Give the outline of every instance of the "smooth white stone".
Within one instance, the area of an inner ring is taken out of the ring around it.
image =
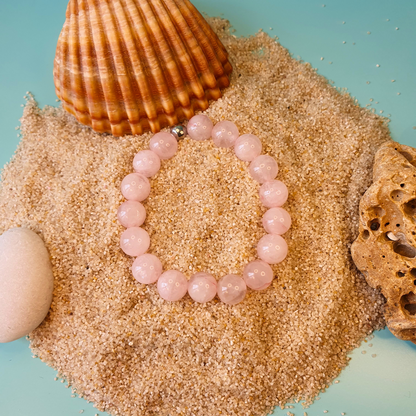
[[[54,278],[48,252],[41,238],[34,232],[26,228],[13,228],[0,235],[0,343],[10,342],[28,334],[40,325],[48,313],[52,300]]]

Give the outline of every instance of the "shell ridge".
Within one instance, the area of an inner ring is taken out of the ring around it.
[[[67,6],[66,13],[66,18],[69,18],[72,14],[76,14],[78,13],[78,9],[76,4],[73,4],[77,1],[75,0],[70,0]]]
[[[70,55],[68,51],[70,42],[69,41],[69,36],[71,24],[71,12],[75,9],[73,0],[68,4],[67,11],[67,15],[70,17],[66,19],[60,34],[57,46],[54,64],[55,84],[55,89],[57,96],[61,99],[63,108],[71,114],[77,117],[77,114],[72,104],[72,100],[71,89],[66,87],[71,85],[71,77],[66,75],[70,72],[71,65],[70,64]]]
[[[197,70],[197,74],[203,89],[206,87],[212,88],[216,88],[216,81],[215,77],[211,74],[208,60],[199,44],[197,39],[191,28],[187,27],[187,22],[183,14],[181,9],[177,8],[179,12],[178,16],[173,15],[173,16],[178,27],[184,27],[184,43],[188,48],[189,54]],[[173,3],[176,5],[173,0],[164,0],[168,6]]]
[[[192,92],[190,95],[188,91],[188,96],[195,96],[200,99],[204,97],[205,93],[199,76],[200,66],[198,63],[198,59],[194,57],[195,53],[194,50],[197,42],[192,32],[187,28],[185,20],[180,10],[174,2],[168,0],[164,0],[165,6],[173,24],[174,34],[182,42],[182,52],[185,56],[182,60],[182,65],[179,65],[186,80],[185,84],[188,90]],[[178,59],[181,59],[178,52]],[[173,39],[171,41],[173,44]]]
[[[160,24],[160,36],[163,36],[166,49],[170,51],[169,55],[165,54],[169,59],[164,59],[164,61],[169,78],[176,93],[180,105],[185,109],[189,109],[191,104],[191,100],[188,89],[188,84],[198,79],[187,50],[181,37],[172,21],[172,10],[169,10],[162,1],[156,0],[154,6],[158,16]],[[163,52],[160,56],[165,56]]]
[[[55,90],[57,95],[60,100],[61,96],[61,92],[60,75],[60,68],[62,68],[61,58],[61,54],[60,53],[62,44],[64,40],[63,39],[63,35],[65,24],[64,25],[60,33],[57,44],[55,56],[54,61],[53,73],[54,77]]]
[[[108,6],[110,11],[111,20],[116,31],[121,36],[115,36],[113,42],[110,41],[110,48],[114,56],[118,62],[116,65],[116,72],[122,96],[124,100],[125,109],[127,116],[126,121],[135,123],[139,122],[139,108],[137,105],[137,101],[135,98],[134,92],[138,93],[138,89],[133,77],[129,76],[132,72],[132,65],[128,45],[130,44],[129,39],[130,26],[122,4],[119,0],[113,2],[108,2]],[[134,47],[129,49],[134,51]]]
[[[157,57],[157,54],[152,45],[152,38],[149,32],[148,24],[146,22],[146,16],[143,11],[142,1],[130,1],[134,7],[134,10],[130,9],[131,18],[136,30],[135,39],[140,48],[140,52],[139,56],[143,68],[143,72],[148,81],[144,79],[142,84],[146,83],[148,90],[148,103],[152,102],[152,106],[147,106],[153,111],[148,115],[150,127],[154,133],[160,130],[160,122],[158,118],[159,114],[164,112],[164,106],[166,99],[169,95],[169,91],[167,83],[159,67],[160,63]],[[161,97],[165,97],[165,102],[162,102]],[[159,97],[155,93],[156,91],[159,95]]]
[[[63,41],[61,45],[60,55],[61,59],[61,67],[62,69],[59,74],[60,83],[61,91],[61,95],[63,102],[71,104],[71,99],[69,95],[69,89],[65,87],[68,85],[66,81],[67,79],[66,75],[69,70],[70,66],[68,50],[68,46],[69,26],[70,25],[69,21],[66,21],[63,28]],[[70,112],[75,115],[77,115],[72,111]]]
[[[99,11],[98,15],[101,18],[102,26],[106,28],[102,34],[105,40],[104,44],[105,50],[105,63],[107,66],[107,72],[109,88],[112,92],[113,101],[112,106],[112,114],[108,114],[113,134],[119,135],[119,130],[122,124],[128,119],[127,108],[127,103],[123,98],[128,100],[130,95],[129,89],[123,81],[126,77],[126,71],[118,40],[118,33],[116,19],[109,1],[99,1]]]
[[[100,83],[95,74],[97,69],[98,69],[97,58],[93,44],[90,40],[92,39],[92,28],[90,24],[89,7],[88,9],[87,0],[82,0],[83,6],[79,14],[80,24],[80,36],[84,40],[80,40],[82,55],[82,64],[85,71],[83,71],[83,82],[85,87],[90,115],[90,124],[98,130],[102,130],[98,127],[103,123],[102,119],[108,119],[103,113],[102,106],[99,105],[98,100],[99,99],[103,100],[104,94]]]
[[[85,91],[83,83],[83,71],[81,59],[79,24],[78,19],[70,19],[69,38],[69,58],[72,64],[69,72],[72,92],[71,103],[78,119],[85,120],[85,115],[89,112],[85,98]],[[78,6],[78,2],[73,0],[72,4]],[[76,7],[77,13],[78,11],[78,7]],[[88,118],[85,121],[88,121]]]
[[[112,132],[113,130],[113,125],[121,121],[120,113],[118,109],[118,95],[119,87],[115,78],[113,75],[115,71],[113,60],[109,50],[109,43],[107,37],[107,35],[103,29],[104,24],[102,15],[103,11],[100,6],[96,7],[98,3],[94,0],[88,0],[90,21],[92,33],[93,42],[96,50],[98,75],[105,99],[104,104],[107,109],[108,117],[111,127]],[[102,6],[103,2],[97,2]],[[124,104],[122,109],[124,110]]]
[[[173,0],[181,4],[183,9],[187,10],[189,16],[191,16],[197,22],[196,27],[200,27],[206,34],[210,41],[208,44],[212,47],[215,45],[218,49],[217,53],[219,56],[221,64],[228,61],[228,54],[224,46],[221,42],[218,36],[206,20],[194,5],[188,0]]]
[[[143,110],[149,120],[155,120],[157,117],[157,109],[153,102],[149,84],[148,83],[146,77],[146,69],[142,62],[141,50],[143,47],[138,36],[134,33],[133,29],[137,29],[136,24],[139,20],[137,16],[139,12],[136,3],[130,0],[121,0],[125,2],[127,17],[130,23],[132,43],[136,46],[133,50],[134,56],[132,59],[132,70],[135,76],[135,81],[137,86],[137,90],[141,97],[143,102]],[[134,12],[136,13],[136,17],[134,16]]]
[[[227,61],[227,56],[222,53],[222,48],[220,48],[216,54],[213,46],[218,45],[219,39],[207,22],[193,5],[188,0],[173,0],[181,4],[181,9],[183,12],[184,17],[190,28],[196,37],[203,51],[207,57],[209,65],[217,80],[226,74],[224,68],[222,61]],[[201,29],[207,38],[203,37],[199,29]],[[221,54],[218,58],[217,54]]]
[[[222,95],[220,89],[229,86],[229,80],[227,75],[233,70],[227,59],[228,54],[217,36],[208,23],[190,2],[186,0],[173,0],[180,3],[188,25],[195,35],[203,52],[206,56],[209,63],[209,70],[206,81],[209,86],[206,93],[208,99],[219,99]],[[221,44],[221,48],[217,47]]]
[[[156,31],[159,24],[149,1],[145,0],[139,0],[138,2],[141,6],[141,12],[143,16],[143,21],[149,40],[153,40],[144,48],[146,58],[146,62],[153,76],[155,82],[155,86],[160,95],[160,102],[163,112],[168,115],[172,115],[175,113],[173,100],[170,89],[163,70],[160,68],[161,64],[159,57],[161,51],[154,49],[159,46],[154,31],[155,29]]]

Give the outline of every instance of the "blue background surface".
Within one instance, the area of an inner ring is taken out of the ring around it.
[[[272,36],[278,36],[281,44],[297,57],[311,63],[320,73],[334,81],[334,85],[346,88],[364,106],[368,104],[391,119],[390,127],[393,139],[416,148],[416,0],[351,0],[347,1],[333,0],[322,2],[311,0],[194,0],[194,4],[203,12],[229,19],[236,30],[236,36],[253,34],[261,28]],[[15,128],[22,113],[23,96],[29,89],[42,106],[56,104],[52,75],[53,61],[57,39],[65,18],[66,0],[18,0],[10,1],[0,0],[0,166],[10,159],[20,139]],[[328,416],[344,413],[348,416],[416,416],[416,345],[398,340],[385,329],[352,353],[350,365],[341,373],[338,384],[334,384],[307,410],[308,416],[322,415],[324,410],[328,410]],[[75,416],[83,410],[83,415],[91,416],[98,412],[84,400],[71,397],[71,392],[62,382],[54,381],[55,373],[38,359],[32,359],[27,340],[21,339],[12,343],[0,345],[0,416]],[[303,408],[296,404],[293,409],[276,410],[275,415],[285,415],[289,411],[298,416],[303,416]]]

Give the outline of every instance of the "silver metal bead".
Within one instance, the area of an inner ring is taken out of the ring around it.
[[[187,131],[186,127],[181,125],[176,125],[178,126],[175,126],[170,129],[170,133],[175,136],[177,140],[181,140],[182,139],[187,135]]]

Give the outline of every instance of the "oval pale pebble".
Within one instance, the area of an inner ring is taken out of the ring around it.
[[[233,147],[236,141],[239,136],[239,132],[237,126],[233,123],[229,121],[221,121],[215,125],[212,131],[212,138],[214,143],[217,147],[228,148]]]
[[[132,266],[132,272],[134,277],[139,283],[146,284],[151,284],[156,282],[161,275],[163,270],[162,264],[158,258],[152,254],[146,253],[136,258]]]
[[[126,228],[137,227],[141,226],[144,222],[146,217],[146,211],[144,207],[140,202],[136,201],[125,201],[119,206],[117,213],[117,217],[120,224]]]
[[[273,279],[273,272],[269,264],[261,260],[254,260],[246,265],[245,269],[244,267],[243,277],[248,287],[254,290],[263,290],[267,288],[271,283]]]
[[[125,230],[122,234],[120,238],[120,246],[124,253],[130,256],[136,257],[141,255],[145,253],[148,249],[150,245],[150,238],[148,233],[143,229],[139,227],[133,227]]]
[[[150,149],[158,155],[160,159],[166,160],[172,158],[178,150],[178,144],[176,139],[171,133],[163,132],[159,132],[154,135],[151,139],[149,145]]]
[[[160,296],[164,299],[168,301],[176,301],[181,299],[187,293],[188,287],[188,282],[185,276],[181,272],[174,270],[168,270],[162,274],[158,280],[157,284],[157,288]]]
[[[151,177],[155,175],[159,171],[161,164],[159,156],[154,152],[150,150],[142,150],[135,155],[133,162],[133,167],[136,173],[142,174],[146,177]]]
[[[276,161],[273,157],[266,155],[260,155],[253,160],[250,165],[249,169],[250,173],[254,180],[262,184],[265,182],[273,180],[277,176],[278,170],[278,166]]]
[[[121,191],[124,197],[128,200],[134,200],[140,202],[144,200],[149,196],[151,188],[149,180],[143,175],[136,173],[131,173],[126,176],[122,181],[121,186]]]
[[[261,154],[262,150],[262,144],[259,138],[252,134],[244,134],[237,139],[234,147],[235,155],[241,160],[249,162],[253,161],[257,157]]]
[[[218,297],[219,297],[221,301],[227,304],[232,305],[240,303],[244,298],[246,294],[247,287],[243,279],[239,276],[230,274],[223,277],[218,281],[217,288]]]
[[[289,213],[284,209],[279,207],[275,207],[270,209],[263,214],[262,223],[264,228],[267,233],[281,235],[288,231],[291,225],[291,218]]]
[[[260,239],[257,245],[257,251],[259,258],[269,264],[276,264],[282,262],[286,258],[288,251],[288,247],[286,241],[279,235],[267,234]]]
[[[213,128],[213,124],[209,117],[200,114],[192,117],[189,121],[187,127],[188,134],[193,140],[200,141],[210,139]]]
[[[285,184],[278,180],[271,180],[273,181],[268,181],[262,184],[259,190],[259,195],[261,203],[266,207],[270,208],[275,207],[279,207],[283,205],[287,201],[288,195],[288,190]]]
[[[40,325],[48,313],[52,300],[54,278],[48,252],[41,238],[34,232],[26,228],[11,228],[0,236],[0,343],[10,342],[28,334]]]
[[[200,272],[193,275],[190,279],[188,283],[188,292],[191,298],[195,301],[199,303],[205,303],[211,301],[215,296],[217,292],[217,282],[215,278],[210,274],[204,272]]]

